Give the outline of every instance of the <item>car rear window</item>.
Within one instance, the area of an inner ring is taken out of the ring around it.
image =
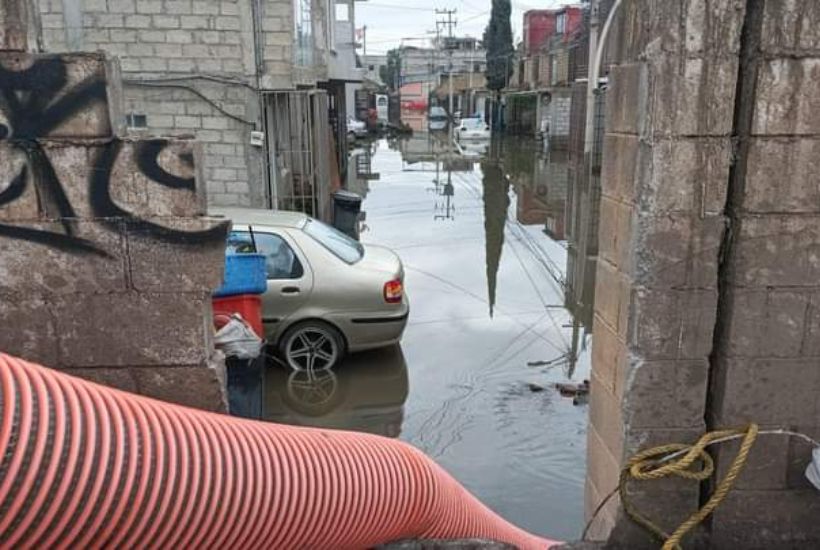
[[[334,228],[319,221],[314,219],[309,219],[304,228],[305,232],[339,258],[349,264],[354,264],[363,258],[364,250],[360,243]]]

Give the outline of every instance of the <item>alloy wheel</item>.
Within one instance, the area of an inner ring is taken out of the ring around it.
[[[302,328],[293,334],[287,343],[284,355],[289,366],[293,369],[299,371],[303,370],[312,371],[333,368],[339,357],[339,346],[333,335],[326,329],[314,326]]]

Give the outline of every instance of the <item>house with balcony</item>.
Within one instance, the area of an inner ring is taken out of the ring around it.
[[[586,78],[586,58],[588,54],[588,9],[583,5],[569,5],[554,9],[530,10],[523,14],[523,38],[509,84],[504,93],[506,105],[505,114],[505,126],[510,133],[540,136],[547,135],[553,146],[565,146],[569,138],[569,120],[571,97],[570,85],[578,78]]]

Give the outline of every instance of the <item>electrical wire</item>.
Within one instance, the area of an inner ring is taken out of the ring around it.
[[[249,126],[256,127],[258,123],[249,121],[230,112],[225,109],[218,103],[205,95],[194,87],[182,84],[168,83],[153,83],[148,81],[127,79],[122,81],[126,84],[152,88],[167,88],[187,90],[200,98],[209,104],[222,114],[233,120]]]

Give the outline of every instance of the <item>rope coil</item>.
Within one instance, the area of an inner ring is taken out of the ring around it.
[[[683,537],[712,513],[728,494],[744,467],[759,432],[757,424],[752,423],[747,428],[715,431],[704,434],[694,445],[676,444],[663,445],[645,450],[633,456],[622,471],[618,488],[618,492],[626,514],[634,521],[664,541],[662,550],[680,550]],[[718,484],[714,492],[705,504],[682,523],[670,535],[640,512],[628,499],[627,486],[631,479],[642,481],[659,479],[671,476],[698,481],[702,481],[711,477],[715,470],[713,458],[705,451],[706,447],[728,437],[733,439],[739,436],[743,438],[740,448],[726,475]]]

